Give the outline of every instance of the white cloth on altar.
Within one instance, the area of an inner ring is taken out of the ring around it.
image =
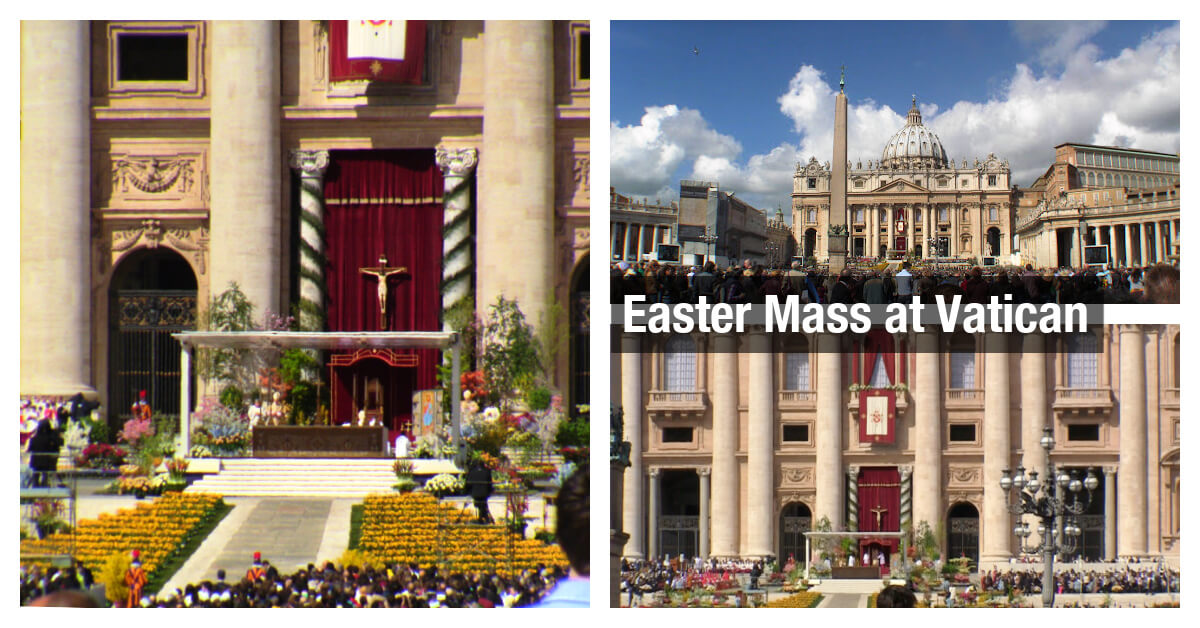
[[[407,436],[401,433],[395,440],[395,453],[397,458],[407,458],[410,442]]]

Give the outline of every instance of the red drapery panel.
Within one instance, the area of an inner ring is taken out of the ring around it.
[[[861,469],[858,480],[858,512],[859,532],[895,532],[900,530],[900,478],[898,470],[894,467],[870,467]]]
[[[891,334],[882,329],[874,329],[868,332],[864,345],[864,366],[863,383],[869,383],[873,373],[877,354],[883,353],[885,369],[889,380],[896,385],[894,354],[894,340]]]
[[[334,150],[324,183],[326,246],[327,323],[329,331],[439,331],[443,208],[441,204],[442,176],[434,161],[434,150]],[[360,268],[378,266],[380,255],[386,255],[388,267],[405,267],[407,272],[387,278],[387,325],[381,330],[379,322],[378,278],[361,273]],[[410,352],[418,357],[414,384],[419,390],[436,386],[436,367],[440,360],[440,351],[425,349]],[[334,422],[346,422],[353,414],[351,395],[336,395],[333,411]],[[341,379],[352,374],[357,365],[334,370],[334,385],[339,391],[350,385]],[[392,418],[411,415],[411,397],[401,401]],[[395,375],[383,380],[390,383]]]
[[[360,80],[371,80],[410,84],[422,84],[425,62],[426,36],[426,22],[419,20],[407,20],[405,27],[405,52],[403,61],[397,60],[362,58],[347,59],[347,20],[330,20],[330,76],[333,81]]]

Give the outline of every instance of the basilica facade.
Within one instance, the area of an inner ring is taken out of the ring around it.
[[[1010,190],[1010,170],[1008,162],[990,153],[983,160],[952,159],[933,130],[924,125],[915,97],[905,125],[884,144],[880,160],[847,164],[846,200],[849,255],[853,258],[890,259],[911,256],[921,259],[950,258],[987,263],[1008,263],[1011,257],[1014,216]],[[792,207],[792,227],[798,255],[824,263],[829,257],[830,200],[832,171],[829,163],[820,164],[814,156],[806,163],[798,163],[793,178]]]
[[[804,534],[826,519],[832,530],[891,533],[923,524],[941,532],[942,556],[967,556],[986,564],[1006,562],[1020,553],[1000,479],[1006,470],[1042,470],[1047,455],[1060,470],[1098,478],[1086,510],[1074,520],[1081,529],[1077,554],[1092,560],[1180,554],[1180,350],[1178,325],[1119,325],[1071,335],[888,334],[879,329],[861,336],[747,333],[740,335],[619,335],[612,362],[613,402],[623,412],[625,437],[631,448],[621,490],[621,528],[629,537],[623,555],[633,558],[670,556],[804,558]],[[1048,427],[1056,442],[1048,455],[1039,442]],[[870,540],[887,550],[895,535]]]
[[[21,395],[65,396],[95,392],[111,422],[145,391],[155,411],[173,414],[179,410],[179,347],[169,334],[196,327],[200,308],[235,282],[262,316],[296,313],[304,329],[319,331],[440,331],[448,313],[470,300],[482,318],[500,295],[516,300],[534,325],[551,303],[562,303],[575,341],[550,370],[570,403],[586,403],[589,176],[590,28],[587,21],[170,21],[22,22],[21,29]],[[359,356],[404,390],[432,387],[437,357]],[[389,29],[388,50],[360,50],[363,30]],[[411,408],[402,391],[393,399],[393,428]],[[398,276],[367,275],[375,267]]]

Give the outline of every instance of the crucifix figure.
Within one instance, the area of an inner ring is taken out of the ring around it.
[[[388,267],[386,255],[381,254],[378,267],[368,267],[360,268],[360,272],[364,274],[376,277],[378,284],[377,290],[380,311],[379,328],[380,331],[385,331],[387,327],[386,315],[387,313],[387,280],[389,276],[408,272],[407,267]]]
[[[882,531],[882,518],[883,514],[887,512],[888,509],[880,506],[877,506],[869,511],[875,514],[876,520],[877,529]]]

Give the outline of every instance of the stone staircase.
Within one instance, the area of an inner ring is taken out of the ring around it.
[[[207,475],[189,486],[186,491],[214,493],[227,496],[322,497],[360,498],[372,493],[391,492],[396,479],[392,469],[394,459],[381,458],[355,459],[333,458],[231,458],[221,460],[219,472]],[[450,460],[413,460],[415,476],[431,476],[439,473],[459,471]]]
[[[868,595],[880,591],[884,585],[882,579],[827,579],[814,586],[811,590],[827,595],[837,593]]]

